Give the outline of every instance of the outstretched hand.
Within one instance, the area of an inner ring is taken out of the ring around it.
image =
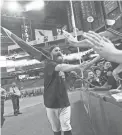
[[[83,48],[81,47],[85,48],[89,48],[90,47],[91,48],[92,47],[91,43],[87,42],[87,39],[81,40],[83,41],[78,41],[77,38],[73,37],[72,34],[68,33],[68,32],[63,30],[63,34],[64,36],[70,44],[68,44],[74,47],[79,47]],[[83,35],[83,34],[82,33],[82,35]]]
[[[110,57],[115,53],[113,52],[117,49],[113,46],[115,45],[108,39],[104,37],[103,37],[96,33],[91,31],[89,31],[89,32],[84,34],[84,37],[88,39],[87,40],[91,45],[96,52],[100,54],[100,55],[108,60],[112,59]]]
[[[65,31],[63,31],[63,34],[70,44],[71,46],[76,47],[83,47],[87,48],[89,47],[93,48],[95,52],[96,52],[106,59],[112,61],[114,60],[112,60],[113,58],[114,52],[116,52],[116,48],[115,48],[113,43],[108,39],[92,31],[90,31],[87,33],[84,32],[83,35],[85,39],[81,41],[79,41],[75,38],[69,33]]]
[[[66,38],[69,43],[73,44],[77,44],[78,42],[78,41],[74,36],[73,38],[72,34],[68,33],[68,32],[63,30],[63,34],[65,38]]]

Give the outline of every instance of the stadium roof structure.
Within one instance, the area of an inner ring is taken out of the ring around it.
[[[38,29],[45,29],[49,30],[53,28],[54,27],[60,27],[66,24],[67,24],[67,16],[66,5],[69,3],[66,1],[45,1],[45,7],[39,11],[33,11],[21,12],[11,13],[7,10],[4,8],[2,9],[1,14],[1,25],[6,28],[8,29],[18,36],[21,37],[21,30],[20,28],[22,22],[23,24],[23,19],[26,18],[32,21],[32,27]],[[8,46],[15,45],[15,43],[9,38],[8,37],[5,32],[1,31],[2,35],[1,36],[1,49],[2,55],[7,55],[8,53]],[[29,3],[29,1],[25,2],[21,2],[17,0],[20,4],[21,5],[23,6]],[[38,48],[41,45],[39,44],[34,46]],[[7,1],[5,4],[10,0],[4,0]],[[73,50],[72,46],[70,49],[71,50]],[[3,5],[3,7],[6,7],[6,5]],[[35,0],[31,0],[33,1]]]
[[[12,1],[10,0],[4,0],[3,9],[2,7],[1,14],[1,25],[11,31],[18,36],[21,37],[22,35],[21,31],[20,26],[23,22],[24,18],[27,19],[31,20],[32,26],[33,28],[38,29],[47,29],[49,30],[53,28],[54,27],[60,27],[66,24],[68,24],[67,22],[68,20],[67,15],[67,11],[66,7],[68,3],[69,5],[68,1],[44,1],[45,3],[44,8],[40,9],[42,10],[37,11],[31,10],[33,11],[23,11],[23,12],[18,10],[17,12],[11,12],[7,9],[6,8],[8,3]],[[3,34],[1,37],[1,48],[3,55],[6,54],[7,54],[7,47],[10,45],[14,45],[14,44],[7,36]],[[24,7],[31,2],[35,0],[26,1],[23,1],[15,0],[23,7]]]
[[[66,8],[65,9],[67,1],[45,1],[45,5],[44,8],[38,11],[27,11],[21,12],[19,11],[15,12],[11,12],[6,9],[7,5],[10,1],[11,0],[5,0],[3,7],[1,11],[1,25],[6,28],[12,31],[12,32],[20,37],[21,37],[21,31],[20,26],[23,22],[23,18],[25,18],[31,20],[32,26],[33,27],[37,29],[47,29],[49,30],[53,28],[54,27],[58,27],[59,25],[63,25],[67,23]],[[14,44],[5,34],[5,33],[1,31],[2,34],[1,39],[1,48],[3,55],[6,54],[7,54],[7,47]],[[23,2],[25,1],[16,1],[23,7],[32,1],[34,1],[34,0]]]
[[[5,9],[6,5],[9,0],[5,1],[6,3],[4,3],[1,13],[1,25],[6,28],[8,29],[18,36],[21,37],[21,33],[20,26],[22,22],[23,24],[23,17],[27,18],[27,19],[31,20],[32,24],[32,28],[33,27],[37,29],[45,29],[49,30],[53,28],[54,27],[60,27],[60,25],[63,25],[67,23],[66,20],[67,22],[66,6],[67,1],[62,2],[58,1],[47,1],[46,0],[44,9],[41,9],[41,11],[30,11],[19,13],[21,12],[12,13]],[[4,31],[1,31],[1,49],[2,55],[8,55],[8,46],[15,45],[15,43],[8,37]],[[28,4],[31,1],[24,2],[16,1],[23,6]],[[27,69],[24,65],[23,69],[26,70],[30,67],[28,66],[27,65]],[[30,66],[32,67],[36,69],[35,66]],[[24,59],[27,58],[28,56],[27,57],[23,57]],[[18,55],[17,56],[18,58]]]

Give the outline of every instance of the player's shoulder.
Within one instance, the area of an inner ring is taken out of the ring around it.
[[[47,60],[45,64],[45,66],[53,65],[57,63],[56,62],[52,60]]]
[[[46,71],[51,69],[55,67],[57,64],[56,62],[52,60],[48,60],[45,64],[44,70]]]

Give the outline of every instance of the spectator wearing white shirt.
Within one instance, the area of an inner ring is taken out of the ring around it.
[[[17,87],[15,82],[13,82],[12,85],[12,87],[10,87],[10,92],[13,106],[14,111],[14,115],[17,116],[19,114],[21,114],[19,110],[19,98],[21,95],[21,93],[18,87]]]

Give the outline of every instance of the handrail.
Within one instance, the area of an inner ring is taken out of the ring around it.
[[[118,102],[110,95],[108,91],[103,91],[105,92],[101,91],[88,91],[90,95],[95,96],[97,98],[99,98],[105,102],[111,103],[118,106],[118,107],[122,108],[122,102]]]

